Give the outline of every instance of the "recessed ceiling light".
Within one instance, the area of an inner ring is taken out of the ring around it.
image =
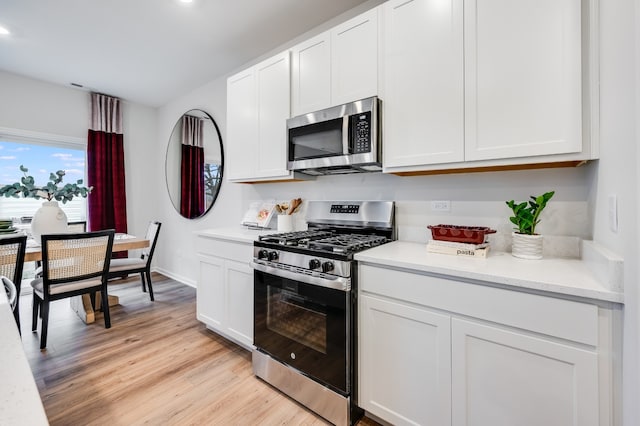
[[[10,32],[7,28],[0,26],[0,35],[9,35],[10,33]]]
[[[179,2],[184,4],[188,4],[193,2],[193,0],[179,0]]]

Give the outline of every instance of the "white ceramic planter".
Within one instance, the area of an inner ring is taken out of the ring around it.
[[[66,214],[59,206],[58,201],[45,201],[33,216],[31,224],[31,235],[40,244],[41,234],[63,233],[67,231],[68,223]]]
[[[512,256],[524,259],[542,259],[543,235],[531,235],[512,232]]]

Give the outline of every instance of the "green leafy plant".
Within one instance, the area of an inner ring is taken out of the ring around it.
[[[0,188],[0,196],[11,197],[17,198],[21,196],[25,198],[44,199],[48,201],[56,200],[65,203],[72,200],[76,196],[81,196],[86,198],[94,187],[86,187],[82,186],[84,180],[80,179],[75,183],[69,183],[62,185],[62,180],[66,173],[63,169],[51,174],[50,172],[49,181],[45,186],[36,186],[34,177],[27,174],[29,170],[21,164],[20,169],[24,175],[19,182],[7,185]]]
[[[510,221],[516,225],[517,232],[522,234],[535,235],[535,230],[536,226],[540,221],[539,217],[541,213],[546,206],[547,202],[551,199],[555,192],[556,191],[551,191],[539,196],[530,196],[531,200],[516,204],[513,200],[506,202],[507,206],[512,209],[514,216],[510,217]]]

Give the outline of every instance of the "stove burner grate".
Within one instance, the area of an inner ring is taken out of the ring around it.
[[[309,249],[316,250],[327,251],[337,253],[348,253],[355,252],[383,244],[389,241],[386,237],[374,235],[350,234],[346,234],[342,235],[336,235],[322,239],[314,240],[309,242]]]
[[[281,245],[291,246],[306,245],[311,241],[317,239],[322,239],[327,238],[333,235],[332,232],[328,231],[308,230],[310,231],[298,231],[285,233],[271,234],[260,236],[259,239],[261,241],[280,244]]]

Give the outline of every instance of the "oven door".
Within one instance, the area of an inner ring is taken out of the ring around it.
[[[350,346],[348,342],[351,337],[349,327],[351,321],[350,292],[303,282],[292,277],[290,272],[281,273],[275,268],[262,268],[258,270],[254,264],[254,343],[257,349],[290,366],[345,395],[349,393],[350,388],[349,369]]]

